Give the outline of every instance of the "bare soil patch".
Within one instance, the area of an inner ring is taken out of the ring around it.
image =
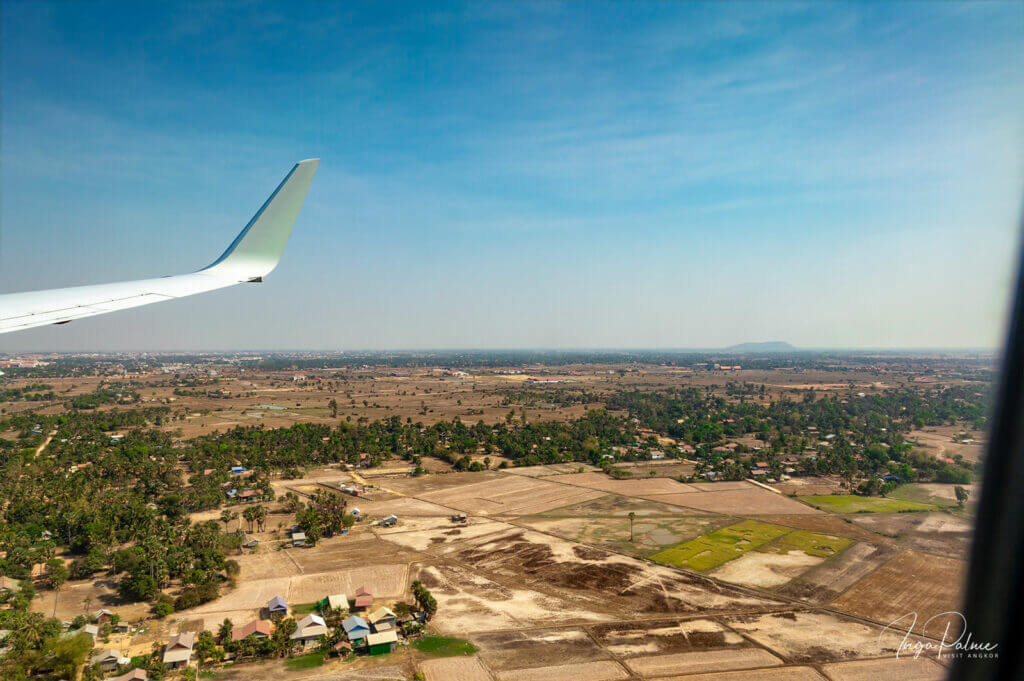
[[[904,548],[962,559],[966,559],[973,531],[967,522],[957,517],[942,513],[910,513],[906,514],[863,514],[850,517],[853,523],[887,537],[890,544]]]
[[[591,465],[573,462],[574,463],[568,463],[517,467],[513,467],[506,470],[508,474],[520,475],[530,477],[544,477],[556,475],[585,472],[593,472],[601,470]]]
[[[820,515],[821,511],[776,493],[748,484],[746,489],[728,489],[680,494],[642,495],[646,498],[657,501],[716,513],[746,516],[757,515]]]
[[[481,574],[524,579],[533,589],[544,589],[552,593],[571,595],[576,602],[596,612],[614,612],[634,616],[641,613],[678,613],[701,612],[710,609],[741,609],[751,607],[764,607],[772,602],[751,596],[698,575],[686,573],[526,530],[520,530],[471,541],[452,555]]]
[[[817,603],[827,603],[835,598],[848,588],[890,559],[896,554],[896,549],[862,542],[852,545],[838,555],[807,571],[781,589],[779,593],[792,597]]]
[[[691,651],[750,645],[738,634],[711,619],[671,620],[593,625],[590,629],[593,635],[606,650],[620,657]]]
[[[634,542],[630,543],[629,519],[622,517],[595,517],[557,518],[534,516],[519,519],[516,524],[521,524],[568,539],[597,546],[605,546],[615,551],[632,554],[646,554],[700,535],[727,524],[731,519],[721,516],[680,515],[676,516],[646,516],[635,519],[633,523]]]
[[[907,614],[917,613],[915,632],[941,637],[949,618],[940,616],[925,628],[928,619],[939,614],[960,609],[963,592],[966,564],[960,560],[907,550],[901,553],[873,573],[861,580],[832,603],[834,608],[887,624],[902,617],[896,626],[909,629],[916,621]]]
[[[952,458],[959,455],[967,461],[976,462],[984,451],[985,443],[981,436],[975,436],[971,444],[958,443],[953,441],[953,436],[962,431],[959,426],[943,426],[911,431],[908,435],[908,440],[917,440],[921,447],[934,456],[939,457]]]
[[[429,660],[419,663],[418,668],[424,675],[427,681],[492,681],[491,676],[476,657],[451,657],[447,658]]]
[[[446,519],[431,526],[415,527],[415,523],[403,523],[388,531],[382,532],[382,536],[386,541],[415,550],[446,553],[453,546],[463,541],[509,529],[511,526],[506,523],[475,519],[463,525],[455,525]]]
[[[544,480],[520,476],[503,476],[497,479],[481,481],[449,489],[419,494],[419,497],[470,513],[481,515],[501,515],[505,516],[537,513],[554,508],[582,502],[600,496],[601,492],[548,482]]]
[[[692,515],[698,514],[694,510],[634,497],[622,496],[615,494],[607,494],[585,502],[564,506],[537,514],[538,517],[599,517],[603,518],[612,516],[626,518],[630,512],[635,513],[638,518],[648,516],[669,516]]]
[[[768,553],[757,551],[751,551],[710,571],[710,576],[732,583],[764,588],[770,588],[783,585],[812,567],[824,562],[823,558],[812,556],[800,551],[791,551],[787,553]]]
[[[762,669],[667,677],[657,681],[825,681],[823,677],[810,667],[782,667],[775,669]]]
[[[633,658],[626,663],[633,672],[645,676],[663,676],[674,673],[694,673],[714,671],[725,671],[782,665],[783,661],[761,648],[730,648],[721,650],[709,650]]]
[[[889,658],[874,660],[863,660],[823,665],[822,670],[834,681],[942,681],[947,678],[948,670],[938,663],[922,657],[917,659],[909,656],[897,659]]]
[[[770,614],[728,617],[725,621],[730,626],[760,644],[793,662],[802,663],[828,662],[866,657],[877,657],[894,654],[903,642],[902,632],[889,630],[884,632],[881,626],[872,626],[826,613],[796,611]]]
[[[603,650],[581,629],[559,629],[546,631],[532,630],[528,632],[501,632],[476,636],[471,639],[480,649],[480,657],[491,669],[504,670],[585,662],[608,659],[609,655]]]
[[[609,681],[628,678],[629,674],[616,662],[608,661],[597,661],[585,663],[561,665],[506,671],[500,671],[495,674],[498,681]]]
[[[664,478],[626,479],[614,479],[603,473],[577,473],[552,477],[553,481],[566,484],[630,496],[646,496],[654,494],[671,494],[696,491],[693,487],[676,481]]]

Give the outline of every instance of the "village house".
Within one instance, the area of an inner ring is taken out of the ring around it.
[[[392,630],[397,626],[397,617],[393,611],[386,607],[380,607],[372,613],[367,616],[367,620],[371,626],[374,632],[380,632]]]
[[[232,641],[240,641],[246,638],[251,637],[255,639],[263,639],[268,638],[272,635],[273,625],[269,620],[255,620],[243,626],[232,631]]]
[[[130,658],[123,656],[118,650],[112,649],[108,649],[97,654],[92,657],[90,663],[93,666],[99,666],[103,671],[108,672],[116,670],[119,665],[127,664],[130,662]]]
[[[320,601],[320,605],[321,611],[334,610],[347,610],[349,606],[349,602],[347,596],[344,594],[333,594],[335,595],[330,595]]]
[[[325,636],[329,633],[324,619],[318,615],[310,614],[298,621],[296,630],[289,638],[294,642],[301,643],[302,647],[305,649],[317,644],[321,637]]]
[[[108,679],[106,681],[148,681],[148,674],[145,670],[136,668],[129,671],[122,675]]]
[[[342,626],[348,639],[354,644],[364,640],[370,634],[370,628],[367,622],[362,618],[354,615],[349,617],[342,622]]]
[[[371,592],[367,590],[365,586],[357,588],[353,605],[356,610],[364,610],[373,606],[373,596]]]
[[[395,650],[397,643],[397,634],[394,630],[390,630],[379,633],[372,633],[367,636],[366,640],[368,648],[369,655],[377,655],[389,653]]]
[[[292,545],[296,547],[307,547],[307,541],[305,533],[301,531],[296,531],[291,534]]]
[[[103,624],[112,620],[113,614],[111,611],[104,609],[100,609],[95,613],[94,618],[98,624]]]
[[[195,632],[184,632],[173,636],[165,646],[163,656],[163,662],[168,669],[175,669],[187,667],[190,663],[195,641]]]
[[[288,608],[286,600],[280,596],[275,596],[268,602],[267,609],[268,613],[272,615],[275,613],[280,613],[287,615]]]

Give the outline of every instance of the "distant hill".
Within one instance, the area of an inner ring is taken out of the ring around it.
[[[742,343],[724,348],[727,351],[739,353],[778,353],[793,352],[797,349],[787,342],[781,341],[769,341],[767,342],[750,342]]]

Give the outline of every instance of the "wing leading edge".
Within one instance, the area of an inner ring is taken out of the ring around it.
[[[208,266],[194,273],[133,281],[0,295],[0,334],[48,324],[61,324],[76,319],[196,294],[246,282],[260,281],[276,267],[281,257],[319,163],[319,159],[308,159],[296,164],[260,209],[220,257]]]

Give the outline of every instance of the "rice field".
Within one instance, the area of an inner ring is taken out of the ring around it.
[[[935,505],[907,500],[878,497],[871,497],[855,495],[829,495],[827,496],[808,496],[798,497],[803,501],[823,511],[840,514],[932,511],[939,509]]]
[[[657,553],[649,557],[655,561],[698,571],[705,571],[742,555],[793,531],[788,528],[752,520],[748,520],[723,528]]]

